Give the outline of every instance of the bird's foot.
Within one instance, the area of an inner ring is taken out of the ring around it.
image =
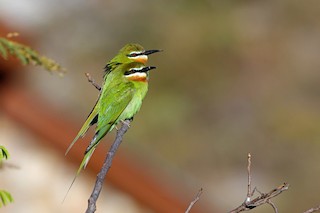
[[[123,125],[127,125],[130,129],[130,124],[131,120],[120,120]]]

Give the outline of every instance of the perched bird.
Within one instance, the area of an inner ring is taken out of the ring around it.
[[[115,127],[119,121],[124,121],[128,119],[132,119],[135,114],[139,111],[143,100],[147,92],[148,88],[149,71],[155,68],[151,66],[144,66],[148,59],[148,55],[160,51],[158,50],[144,50],[143,47],[137,44],[126,44],[119,52],[105,67],[104,83],[97,101],[84,124],[75,138],[70,145],[65,154],[67,154],[76,141],[81,137],[83,137],[87,131],[93,124],[97,123],[95,134],[92,140],[87,148],[83,159],[77,172],[77,176],[83,168],[84,169],[89,161],[95,149],[103,137]]]

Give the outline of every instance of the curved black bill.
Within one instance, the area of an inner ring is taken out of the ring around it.
[[[158,52],[163,51],[161,50],[147,50],[142,53],[144,55],[148,55]]]

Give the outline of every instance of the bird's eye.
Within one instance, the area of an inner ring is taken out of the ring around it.
[[[136,53],[132,53],[131,52],[130,57],[134,57],[138,55]]]

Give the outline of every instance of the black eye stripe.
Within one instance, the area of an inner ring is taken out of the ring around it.
[[[142,69],[132,69],[130,70],[125,72],[125,75],[128,75],[139,72],[143,72]]]
[[[147,71],[157,68],[153,66],[147,66],[149,67],[144,67],[139,69],[135,68],[132,69],[125,72],[124,75],[129,75],[135,73],[139,73],[137,72],[142,73],[144,73],[149,72]]]
[[[142,53],[133,53],[126,55],[129,57],[134,57],[142,55],[144,55],[144,52],[140,52]]]

